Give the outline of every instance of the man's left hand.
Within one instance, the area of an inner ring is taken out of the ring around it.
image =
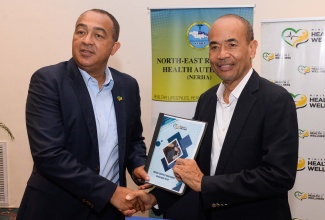
[[[175,165],[173,168],[174,173],[177,179],[182,181],[192,189],[197,192],[201,192],[201,185],[202,179],[204,175],[201,171],[197,164],[195,160],[190,159],[186,159],[178,158]]]
[[[134,180],[139,184],[142,184],[138,186],[138,189],[147,189],[152,187],[152,185],[147,183],[144,183],[144,181],[149,181],[149,179],[150,179],[148,175],[144,169],[144,165],[139,167],[138,167],[133,170],[132,175]]]

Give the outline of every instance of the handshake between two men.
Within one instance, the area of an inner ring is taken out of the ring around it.
[[[143,190],[151,187],[151,184],[145,184],[138,187],[138,190],[134,191],[123,187],[118,187],[116,191],[113,195],[110,202],[122,212],[126,216],[131,216],[139,211],[143,212],[150,209],[158,203],[154,195]],[[201,192],[201,185],[203,174],[199,168],[195,160],[189,159],[184,159],[178,158],[175,165],[173,168],[173,171],[178,181],[182,181],[193,190],[197,192]],[[138,171],[134,172],[134,176],[140,179],[141,176],[148,176]],[[148,177],[144,179],[149,180]]]

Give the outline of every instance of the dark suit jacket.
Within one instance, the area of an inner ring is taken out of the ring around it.
[[[221,219],[274,220],[291,219],[290,209],[288,203],[287,193],[293,186],[295,179],[298,155],[298,128],[295,104],[291,96],[285,89],[262,78],[254,71],[239,98],[224,141],[216,171],[214,176],[210,176],[210,165],[212,137],[217,101],[216,93],[219,85],[213,87],[200,96],[197,106],[194,119],[208,122],[208,126],[196,160],[201,170],[205,175],[202,180],[202,190],[200,194],[191,190],[182,197],[168,194],[159,189],[152,191],[158,201],[160,211],[165,212],[165,217],[175,220],[182,219],[187,216],[191,219]],[[169,210],[170,204],[175,204]]]
[[[34,167],[21,203],[17,219],[39,220],[50,219],[62,220],[67,219],[124,219],[118,211],[111,205],[109,201],[117,186],[113,183],[99,175],[99,153],[95,118],[90,97],[84,81],[73,59],[66,62],[43,68],[34,73],[31,79],[26,108],[26,122],[31,151],[34,162]],[[119,173],[121,186],[126,186],[126,168],[131,172],[135,168],[145,164],[146,156],[146,149],[143,141],[142,132],[143,128],[140,119],[140,103],[139,88],[135,79],[110,67],[114,82],[112,93],[116,115],[118,135],[119,157]]]

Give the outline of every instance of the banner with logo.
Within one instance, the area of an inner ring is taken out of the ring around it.
[[[194,114],[196,103],[200,95],[206,90],[220,82],[220,80],[211,69],[208,56],[209,51],[208,38],[208,34],[210,27],[214,21],[222,15],[231,13],[241,15],[253,24],[253,6],[247,6],[233,7],[225,6],[221,7],[197,8],[188,8],[150,9],[151,13],[152,54],[152,98],[153,102],[152,111],[152,125],[154,126],[160,112],[187,118],[192,118]]]
[[[299,156],[297,168],[297,175],[296,182],[293,189],[289,193],[289,200],[294,220],[316,220],[325,219],[325,189],[324,185],[325,181],[325,40],[324,36],[325,24],[325,18],[312,18],[310,19],[289,20],[281,21],[268,21],[262,22],[262,73],[264,77],[285,88],[290,92],[296,104],[299,128]]]

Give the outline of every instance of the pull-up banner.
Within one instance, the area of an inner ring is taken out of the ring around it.
[[[210,66],[208,55],[208,33],[211,25],[216,19],[222,15],[230,13],[238,14],[252,22],[253,18],[253,7],[233,7],[231,8],[192,8],[170,9],[151,9],[152,50],[152,79],[153,84],[152,91],[152,100],[174,102],[196,102],[199,95],[212,86],[220,82],[220,79],[215,75]]]
[[[212,70],[210,66],[208,54],[209,53],[208,34],[210,27],[216,19],[225,14],[236,14],[242,16],[253,24],[253,6],[243,6],[239,7],[229,6],[224,6],[220,7],[192,8],[150,8],[151,16],[152,52],[152,92],[154,124],[160,112],[186,117],[193,117],[196,103],[200,95],[208,89],[221,81]]]
[[[299,153],[296,182],[293,188],[289,193],[289,200],[293,219],[306,220],[325,219],[325,152],[325,62],[325,40],[324,36],[325,24],[325,18],[312,18],[310,19],[292,19],[268,21],[262,22],[262,72],[265,77],[277,84],[287,89],[291,94],[295,102],[298,116],[299,132]]]

